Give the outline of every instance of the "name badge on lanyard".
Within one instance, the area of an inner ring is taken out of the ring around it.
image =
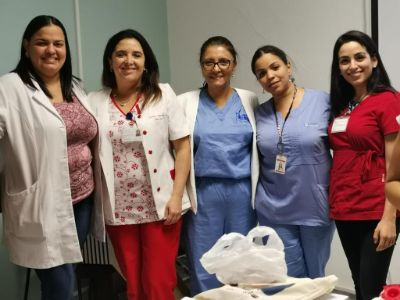
[[[335,133],[346,132],[347,126],[349,120],[349,116],[345,116],[341,117],[335,118],[333,124],[332,123],[331,133]]]
[[[140,131],[137,126],[136,123],[134,124],[130,124],[122,129],[122,135],[121,139],[124,144],[135,142],[142,142],[142,136],[140,133]]]
[[[295,84],[294,87],[294,91],[291,103],[289,109],[283,122],[282,127],[279,126],[278,119],[275,105],[275,101],[276,100],[272,99],[273,112],[274,111],[276,125],[277,131],[278,136],[277,151],[278,152],[276,156],[275,167],[274,172],[280,174],[285,174],[286,170],[287,157],[284,153],[283,133],[284,127],[289,116],[291,112],[295,98],[296,98],[297,88]]]
[[[286,174],[285,173],[287,158],[285,155],[281,154],[277,154],[276,158],[275,167],[275,173],[284,174]]]

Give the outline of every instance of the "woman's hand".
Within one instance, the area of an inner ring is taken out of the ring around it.
[[[181,218],[182,208],[182,199],[184,192],[185,187],[189,172],[190,166],[190,151],[189,136],[176,140],[171,141],[175,150],[176,154],[175,163],[175,177],[173,185],[173,189],[170,198],[167,202],[164,215],[165,219],[164,225],[170,225],[175,223]]]
[[[384,211],[381,219],[375,229],[373,236],[374,243],[377,244],[376,251],[382,251],[394,245],[396,241],[396,216],[397,212],[395,206],[388,201],[388,199],[385,199]],[[387,173],[392,160],[392,155],[395,144],[397,133],[393,133],[384,136],[385,146],[385,157],[386,173]]]
[[[376,227],[373,236],[374,243],[377,244],[376,251],[382,251],[394,245],[396,241],[396,226],[395,219],[391,218],[392,219],[388,219],[382,218]]]
[[[170,225],[174,224],[179,221],[181,217],[182,207],[182,197],[172,195],[167,203],[165,210],[164,216],[165,218],[164,224],[166,225]]]

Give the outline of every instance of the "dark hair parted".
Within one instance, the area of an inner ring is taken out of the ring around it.
[[[137,40],[143,49],[145,61],[145,69],[142,75],[141,82],[138,92],[142,94],[144,98],[143,107],[150,101],[161,98],[161,90],[159,86],[159,67],[155,56],[150,46],[144,37],[137,31],[131,29],[127,29],[119,32],[112,36],[108,41],[104,51],[103,60],[102,82],[103,86],[108,87],[113,89],[117,88],[115,74],[111,71],[109,62],[116,47],[119,42],[124,39],[133,39]]]
[[[200,65],[202,64],[204,57],[204,55],[208,47],[215,46],[222,46],[228,51],[229,51],[233,58],[233,62],[236,66],[238,56],[237,52],[230,40],[225,37],[221,36],[215,36],[208,38],[202,45],[200,51],[199,61]],[[202,88],[207,88],[207,84],[208,83],[204,82]]]
[[[32,77],[39,85],[42,90],[49,98],[53,98],[41,77],[40,77],[32,64],[31,60],[26,55],[25,43],[30,42],[34,34],[44,27],[52,25],[58,26],[62,31],[64,35],[66,52],[66,59],[60,71],[60,80],[62,93],[64,98],[67,102],[71,102],[73,93],[72,91],[73,81],[78,80],[72,76],[72,67],[70,49],[66,31],[62,23],[58,19],[53,16],[45,15],[39,15],[32,19],[27,26],[25,30],[22,38],[20,54],[20,59],[16,67],[12,72],[17,73],[25,84],[35,89],[36,88],[33,82]]]
[[[255,65],[257,60],[265,54],[272,54],[280,58],[285,64],[289,64],[289,60],[285,52],[279,48],[275,46],[270,45],[266,45],[257,49],[254,54],[251,61],[251,69],[254,75],[256,75]]]
[[[335,118],[337,116],[348,106],[349,102],[353,100],[355,93],[353,86],[346,81],[341,74],[339,66],[339,51],[343,44],[350,42],[356,42],[365,48],[371,58],[375,58],[377,61],[377,66],[373,70],[367,82],[367,93],[372,94],[387,91],[395,92],[394,88],[391,85],[390,80],[385,69],[377,48],[373,40],[366,34],[360,31],[352,30],[341,35],[337,40],[334,46],[331,70],[331,79],[330,96],[332,109],[331,112],[331,118]]]
[[[230,53],[232,55],[234,64],[237,64],[237,59],[238,55],[236,50],[231,42],[226,38],[222,36],[215,36],[208,38],[202,45],[200,51],[200,55],[199,60],[200,64],[202,63],[204,56],[205,53],[208,47],[213,46],[222,46],[226,48]]]

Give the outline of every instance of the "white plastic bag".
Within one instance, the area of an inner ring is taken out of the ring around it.
[[[268,292],[264,289],[245,287],[235,287],[227,285],[219,288],[209,290],[194,296],[194,300],[252,300],[256,299],[263,300],[297,300],[334,299],[327,296],[334,288],[338,280],[336,276],[330,274],[330,276],[313,279],[307,278],[288,278],[286,282],[279,284],[287,287],[281,290],[275,288],[276,293],[271,293],[271,288]],[[279,287],[278,283],[272,286]],[[325,294],[328,298],[322,298]]]
[[[263,226],[253,228],[246,237],[238,233],[232,233],[223,235],[209,251],[203,255],[200,261],[204,268],[210,273],[215,273],[219,281],[225,284],[239,284],[248,283],[252,284],[261,283],[284,282],[287,277],[287,269],[284,256],[284,246],[278,235],[272,228]],[[268,237],[266,244],[263,244],[263,237]]]

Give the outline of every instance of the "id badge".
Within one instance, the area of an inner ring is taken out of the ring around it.
[[[344,116],[346,117],[341,117],[335,118],[331,129],[331,133],[336,133],[345,132],[346,130],[349,119],[349,116]]]
[[[275,168],[275,173],[284,174],[286,174],[285,173],[287,158],[286,156],[282,154],[278,154],[276,157]]]
[[[142,136],[140,133],[140,131],[137,126],[126,126],[128,127],[124,127],[122,131],[122,136],[121,138],[123,143],[125,144],[135,142],[141,142],[142,140]]]

